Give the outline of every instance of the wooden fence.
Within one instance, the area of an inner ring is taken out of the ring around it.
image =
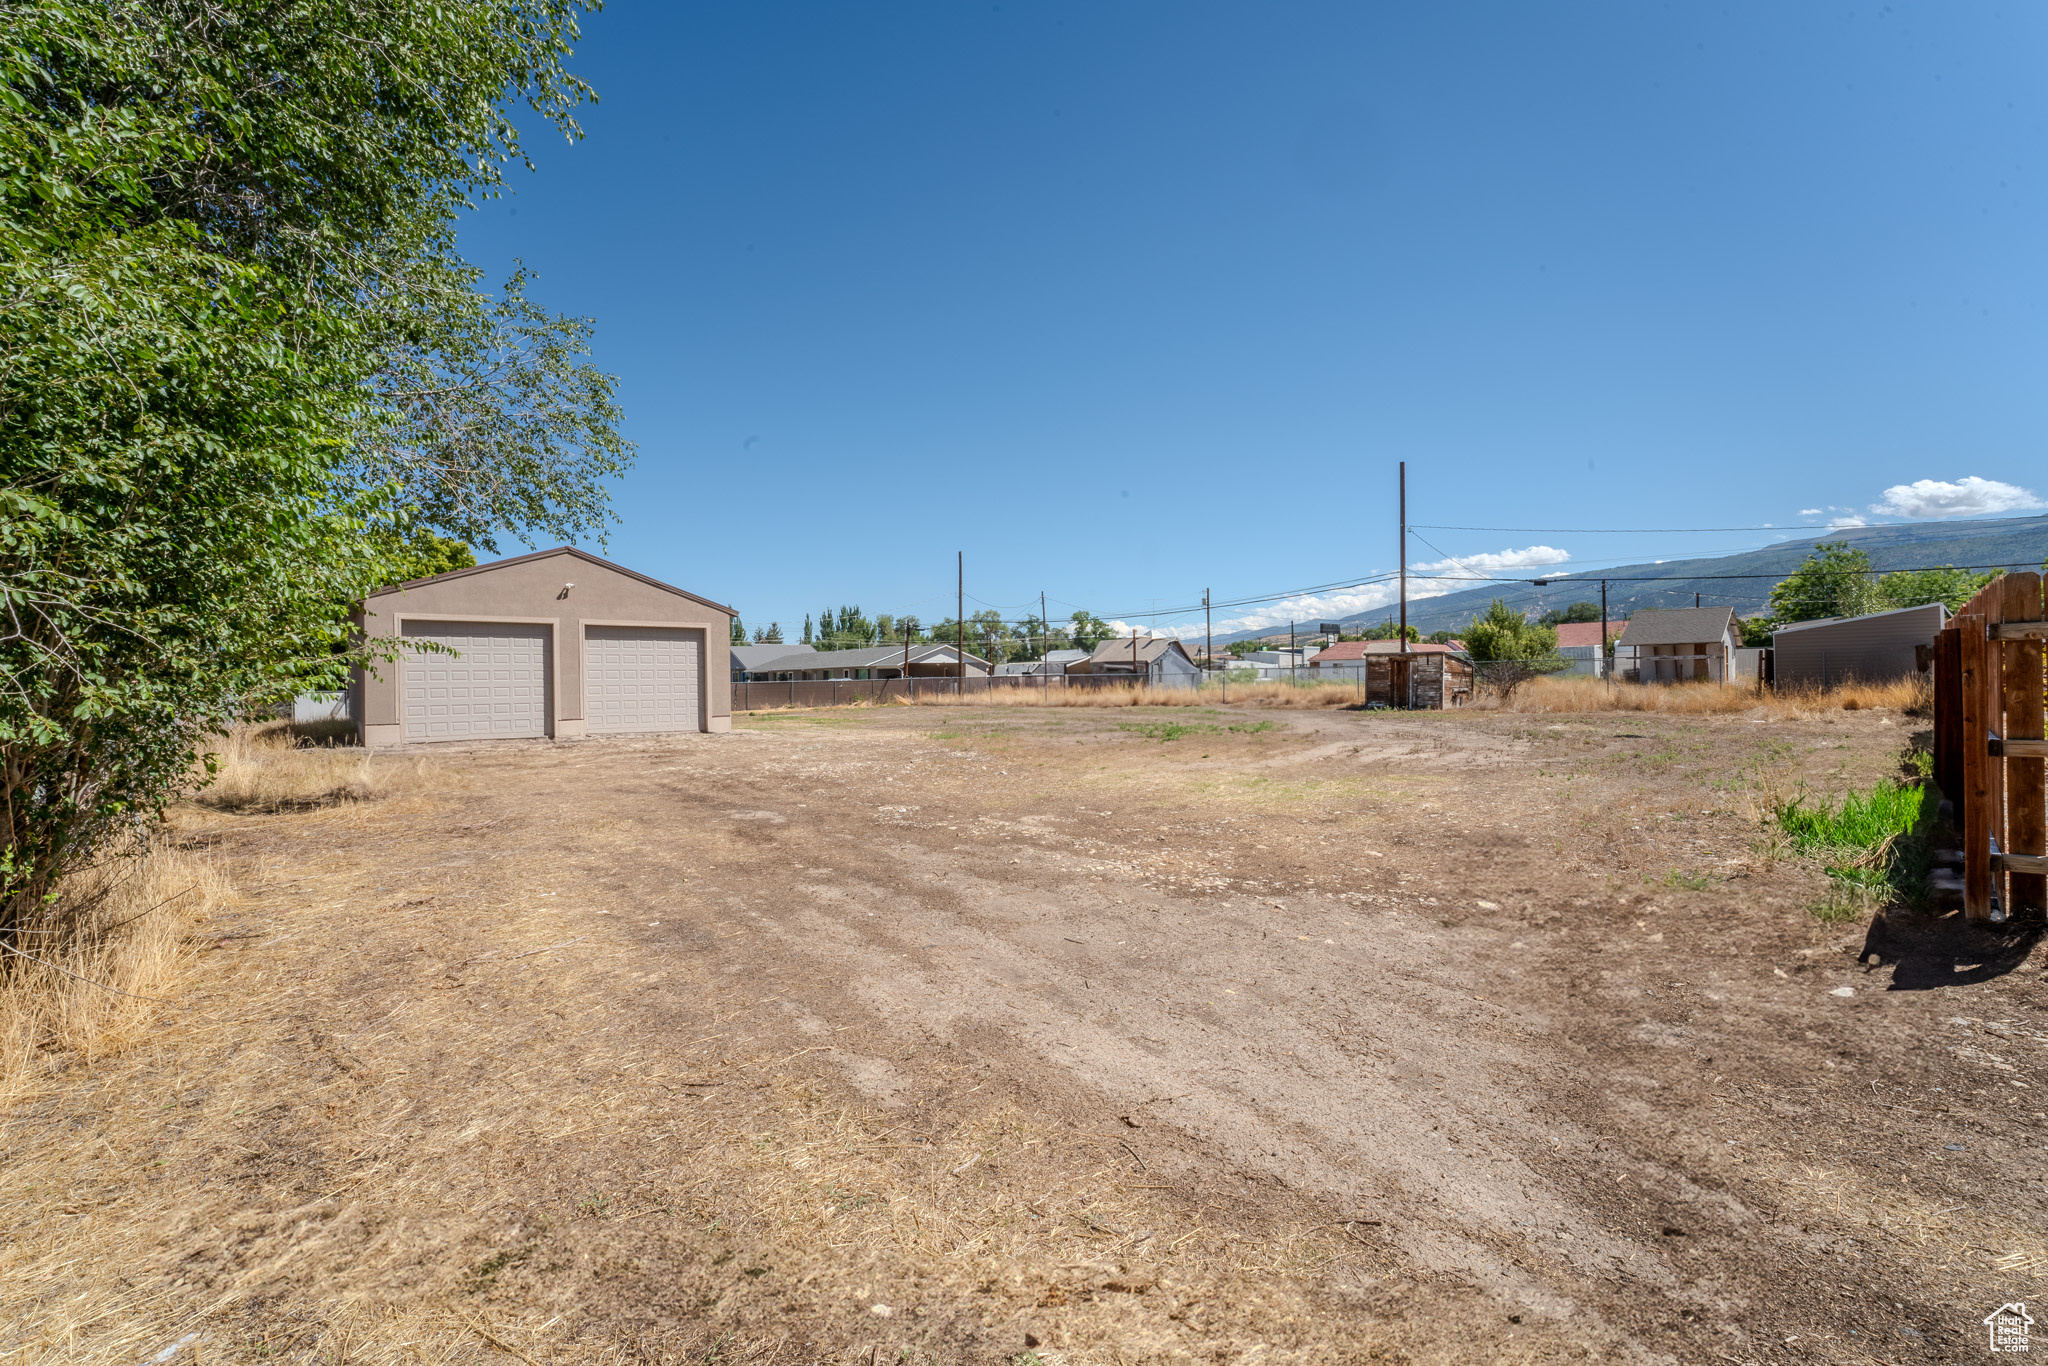
[[[1008,695],[1023,691],[1038,693],[1069,690],[1129,689],[1145,683],[1161,687],[1160,680],[1133,675],[1104,674],[1096,675],[985,675],[795,681],[737,681],[731,684],[731,707],[734,712],[796,707],[805,708],[907,700],[915,697]]]
[[[1993,922],[2019,911],[2038,911],[2048,904],[2048,852],[2043,842],[2048,806],[2044,801],[2044,643],[2048,643],[2041,575],[2020,572],[1995,579],[1948,621],[1936,646],[1935,772],[1963,833],[1964,912],[1971,921]]]

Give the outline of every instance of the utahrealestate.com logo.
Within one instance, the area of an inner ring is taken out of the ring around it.
[[[1989,1334],[1989,1349],[1993,1352],[2024,1353],[2029,1351],[2029,1329],[2033,1321],[2027,1312],[2025,1302],[2013,1302],[2001,1306],[1982,1321]]]

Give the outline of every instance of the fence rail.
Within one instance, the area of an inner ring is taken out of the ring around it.
[[[1999,921],[2018,911],[2040,911],[2048,902],[2048,795],[2044,791],[2044,642],[2048,637],[2041,575],[2019,572],[2003,576],[1983,588],[1946,624],[1936,645],[1935,777],[1953,806],[1963,833],[1963,888],[1965,917],[1977,922]]]
[[[1098,674],[1094,675],[997,675],[796,681],[737,681],[732,684],[731,710],[738,712],[778,708],[847,705],[862,701],[877,703],[940,696],[981,696],[1029,691],[1128,689],[1139,686],[1170,687],[1175,684],[1139,675]]]

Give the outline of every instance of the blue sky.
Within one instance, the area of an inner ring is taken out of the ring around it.
[[[616,374],[640,462],[618,489],[613,558],[739,608],[750,627],[843,603],[934,621],[953,612],[954,551],[965,550],[969,605],[1120,615],[1352,580],[1395,567],[1394,465],[1409,461],[1411,522],[1532,531],[1424,531],[1412,562],[1594,565],[1759,546],[1776,533],[1589,535],[1547,529],[1751,527],[2018,511],[2040,505],[2048,303],[2048,11],[2016,4],[1290,4],[672,5],[620,0],[590,21],[574,65],[601,93],[579,145],[535,135],[537,171],[464,224],[465,251],[494,273],[523,256],[548,307],[596,319],[599,364]],[[1377,587],[1229,614],[1236,627],[1377,604]]]

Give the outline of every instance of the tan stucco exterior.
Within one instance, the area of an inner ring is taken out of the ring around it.
[[[548,628],[550,734],[558,740],[585,737],[584,639],[585,627],[651,627],[702,631],[703,676],[698,680],[700,730],[730,730],[730,623],[733,609],[648,578],[583,551],[565,547],[497,561],[379,591],[364,600],[356,625],[370,639],[399,637],[407,622],[469,622],[538,625]],[[404,662],[395,660],[356,675],[355,698],[359,732],[365,746],[382,747],[403,743],[399,675]]]

